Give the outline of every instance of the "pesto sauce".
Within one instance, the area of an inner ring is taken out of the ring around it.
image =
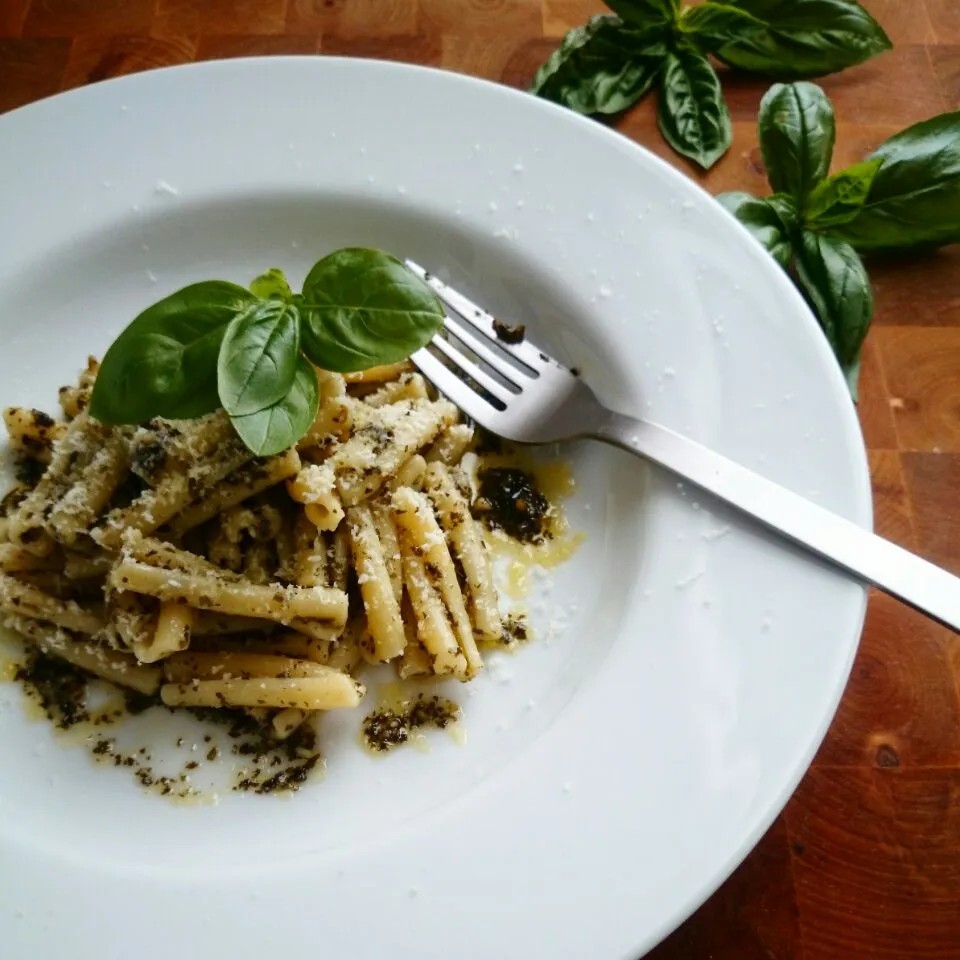
[[[261,720],[241,710],[195,708],[188,711],[212,732],[201,736],[203,749],[198,752],[199,742],[189,746],[181,736],[173,746],[184,755],[179,769],[171,773],[159,773],[149,746],[121,749],[117,738],[104,729],[149,710],[183,713],[183,708],[168,708],[157,698],[117,688],[58,658],[30,649],[10,674],[41,713],[58,731],[71,733],[68,742],[83,745],[97,763],[127,768],[142,787],[171,799],[200,801],[216,798],[192,785],[190,775],[205,763],[215,763],[228,754],[239,759],[230,779],[230,790],[261,795],[297,791],[315,771],[321,773],[325,769],[314,725],[308,720],[282,741],[274,736],[269,713]],[[91,681],[114,692],[106,706],[93,710],[87,705]],[[214,742],[217,732],[224,734],[227,742]]]
[[[413,697],[379,707],[364,718],[362,729],[363,742],[369,751],[375,753],[385,753],[410,740],[413,733],[425,727],[434,727],[442,730],[460,720],[461,709],[455,702],[438,695],[427,696],[422,692]]]
[[[473,506],[473,515],[490,528],[502,530],[508,536],[522,543],[541,544],[551,535],[549,524],[552,506],[538,487],[532,473],[518,467],[506,466],[480,467],[477,474],[478,494]]]

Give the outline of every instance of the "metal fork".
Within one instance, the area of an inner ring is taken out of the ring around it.
[[[427,282],[448,309],[443,328],[455,341],[437,334],[430,345],[414,353],[411,359],[429,381],[482,427],[509,440],[532,445],[586,437],[608,442],[657,464],[730,505],[863,582],[874,585],[960,633],[960,578],[679,434],[647,420],[617,414],[603,407],[586,383],[524,337],[511,344],[510,330],[474,303],[409,260],[407,267]],[[497,376],[466,354],[457,341]]]

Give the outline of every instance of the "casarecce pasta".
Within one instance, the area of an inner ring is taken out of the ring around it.
[[[63,420],[24,408],[8,408],[4,415],[14,452],[33,463],[33,473],[5,497],[0,512],[0,623],[37,648],[118,685],[158,697],[166,706],[271,710],[274,735],[285,738],[314,712],[358,706],[366,692],[358,674],[365,663],[391,663],[401,678],[433,676],[469,680],[483,669],[482,648],[501,641],[503,630],[488,548],[470,508],[470,486],[461,462],[473,443],[473,431],[452,404],[437,396],[407,362],[344,376],[317,370],[320,405],[313,425],[297,445],[273,457],[255,458],[238,439],[223,411],[190,421],[153,420],[139,427],[113,427],[95,421],[86,410],[98,367],[92,360],[76,386],[61,391]]]

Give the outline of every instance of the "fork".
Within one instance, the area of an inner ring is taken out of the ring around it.
[[[524,337],[521,329],[509,328],[461,294],[408,259],[405,265],[431,287],[447,309],[443,330],[455,339],[436,334],[429,345],[412,354],[412,362],[433,385],[482,427],[508,440],[535,445],[582,438],[602,440],[656,463],[863,582],[876,586],[960,634],[960,579],[924,559],[757,474],[698,443],[656,423],[612,412],[603,406],[575,370],[569,370]]]

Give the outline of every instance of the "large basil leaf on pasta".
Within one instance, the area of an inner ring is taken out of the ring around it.
[[[218,357],[217,374],[218,394],[224,408],[232,417],[255,413],[275,403],[286,395],[294,378],[299,354],[300,318],[296,305],[282,300],[273,299],[255,302],[231,321],[225,333]]]
[[[106,423],[140,423],[157,416],[174,419],[199,417],[220,407],[216,374],[218,353],[228,324],[255,300],[250,292],[239,286],[224,281],[206,281],[185,287],[148,308],[133,320],[108,349],[100,368],[92,395],[90,410],[92,416]]]
[[[575,28],[566,34],[561,45],[537,71],[530,91],[582,114],[613,114],[625,110],[647,93],[662,67],[666,52],[661,30],[642,30],[628,25],[614,15],[593,16],[584,26]]]
[[[360,371],[380,364],[398,362],[425,345],[442,326],[445,311],[431,288],[394,257],[382,251],[365,248],[344,248],[324,257],[312,269],[303,284],[301,347],[317,366],[336,372]]]
[[[310,363],[299,354],[293,380],[286,394],[272,405],[249,415],[231,417],[232,424],[245,445],[257,456],[271,456],[286,450],[297,442],[309,429],[317,413],[319,398],[317,375]]]

